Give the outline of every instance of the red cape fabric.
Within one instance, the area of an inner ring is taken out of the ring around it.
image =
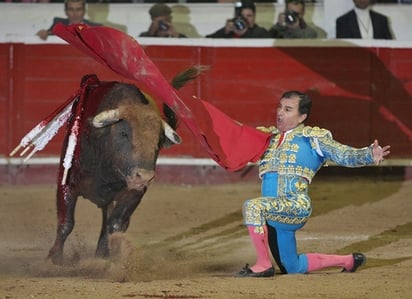
[[[86,25],[69,25],[57,24],[53,30],[56,35],[110,69],[126,78],[136,81],[136,85],[148,94],[170,106],[180,119],[188,128],[202,145],[209,155],[222,167],[230,171],[238,170],[244,167],[250,162],[256,162],[261,156],[269,143],[270,135],[259,131],[254,128],[237,122],[209,103],[199,99],[181,99],[175,90],[163,76],[156,66],[145,53],[137,41],[127,34],[112,28],[102,26],[90,27]]]

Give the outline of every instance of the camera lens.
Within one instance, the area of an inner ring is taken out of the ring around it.
[[[236,18],[235,18],[233,22],[234,22],[234,27],[235,25],[236,30],[241,31],[243,31],[246,27],[246,22],[240,17]]]
[[[163,31],[167,31],[169,28],[169,27],[165,22],[161,21],[159,21],[159,29]]]
[[[285,12],[285,20],[287,24],[292,24],[296,23],[296,20],[297,22],[299,16],[298,15],[296,12],[288,10],[288,11]]]

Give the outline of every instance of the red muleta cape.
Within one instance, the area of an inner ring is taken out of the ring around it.
[[[55,34],[73,46],[118,74],[135,81],[137,86],[152,97],[165,103],[172,108],[182,122],[186,125],[210,156],[222,167],[230,171],[235,171],[244,167],[250,162],[256,162],[261,156],[268,145],[270,138],[270,134],[264,133],[235,121],[208,102],[198,99],[181,99],[175,90],[163,76],[156,66],[145,53],[137,41],[127,34],[112,28],[102,26],[90,27],[82,24],[66,26],[58,23],[53,30]]]

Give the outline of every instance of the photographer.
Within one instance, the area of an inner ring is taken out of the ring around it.
[[[259,26],[255,23],[256,9],[255,5],[252,1],[248,0],[243,0],[245,1],[235,3],[235,13],[234,18],[228,19],[224,27],[211,34],[205,36],[211,38],[269,38],[271,37],[268,31],[264,28]]]
[[[176,31],[172,23],[172,11],[170,7],[165,4],[158,3],[152,6],[149,11],[150,16],[152,21],[149,27],[148,31],[143,32],[138,36],[143,37],[176,37],[180,38],[182,37],[186,37],[185,35],[177,32]]]
[[[312,28],[307,25],[303,18],[305,11],[305,0],[286,0],[286,7],[285,11],[279,14],[277,23],[269,30],[271,37],[276,38],[317,38],[317,32]]]

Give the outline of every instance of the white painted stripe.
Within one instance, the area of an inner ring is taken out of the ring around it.
[[[206,158],[175,158],[159,157],[157,164],[160,165],[180,165],[185,166],[183,165],[196,166],[217,166],[218,164],[214,160]],[[59,157],[47,157],[43,158],[32,158],[24,163],[24,158],[0,158],[0,165],[57,165],[59,162]]]
[[[49,165],[58,164],[59,162],[59,158],[57,157],[49,157],[45,158],[32,158],[24,163],[24,158],[0,158],[0,165]]]
[[[157,162],[158,165],[180,165],[199,166],[216,166],[218,165],[214,160],[206,158],[173,158],[159,157],[158,161]]]
[[[166,165],[189,166],[219,166],[214,160],[207,158],[183,158],[163,157],[159,157],[157,164],[160,165]],[[0,165],[57,165],[59,162],[59,157],[54,157],[32,158],[24,163],[24,158],[8,158],[0,157]],[[412,166],[412,159],[387,159],[379,166]],[[332,163],[330,163],[329,166],[337,166]]]
[[[140,45],[169,46],[211,47],[215,48],[224,47],[230,47],[234,48],[239,47],[267,48],[282,47],[320,47],[324,48],[333,47],[359,47],[372,48],[377,47],[382,48],[407,49],[411,49],[411,41],[391,40],[374,40],[352,39],[277,39],[265,38],[243,39],[224,39],[202,38],[168,39],[152,37],[139,37],[138,40]],[[15,34],[9,34],[5,36],[0,34],[0,43],[13,43],[36,44],[45,44],[44,40],[40,42],[38,36],[22,36]],[[66,44],[68,43],[54,35],[48,38],[47,44]]]

